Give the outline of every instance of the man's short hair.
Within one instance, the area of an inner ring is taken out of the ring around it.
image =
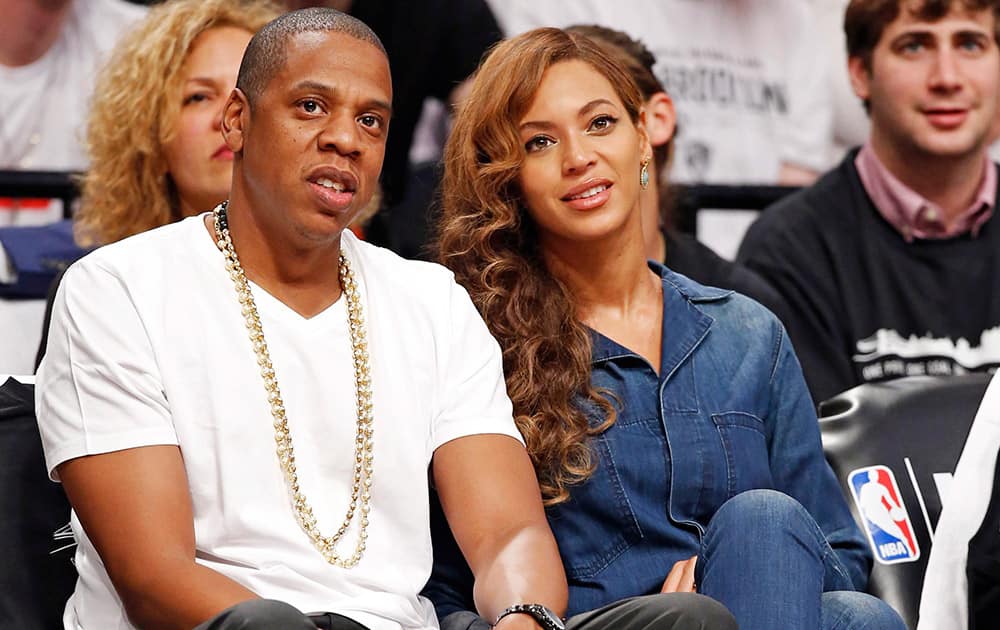
[[[375,33],[363,22],[345,13],[330,8],[313,7],[284,14],[267,24],[252,37],[244,53],[238,75],[236,87],[242,91],[252,106],[269,82],[285,65],[287,58],[287,42],[295,36],[309,32],[332,32],[344,34],[375,46],[385,55],[385,48]]]
[[[844,21],[844,29],[846,37],[848,57],[860,57],[869,71],[871,70],[872,54],[886,27],[898,17],[904,5],[911,14],[924,21],[933,22],[947,16],[957,2],[968,12],[992,11],[995,20],[994,27],[994,38],[1000,45],[1000,0],[851,0],[846,9]]]

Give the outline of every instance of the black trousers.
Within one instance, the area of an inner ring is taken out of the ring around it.
[[[345,616],[333,613],[326,613],[306,615],[289,604],[274,600],[256,599],[242,602],[227,609],[215,617],[199,625],[195,630],[271,630],[276,629],[289,630],[369,630],[365,626]]]
[[[636,597],[618,601],[598,609],[573,616],[566,623],[567,630],[737,630],[737,624],[730,612],[721,604],[705,596],[691,593],[673,593]],[[471,612],[455,612],[441,621],[441,630],[489,630],[490,624]]]

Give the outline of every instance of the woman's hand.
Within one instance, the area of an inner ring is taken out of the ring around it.
[[[691,558],[676,562],[672,568],[663,584],[661,591],[662,593],[685,592],[696,592],[695,575],[695,569],[697,556],[692,556]]]

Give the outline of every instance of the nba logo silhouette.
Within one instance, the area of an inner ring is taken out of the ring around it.
[[[856,505],[864,521],[866,532],[876,558],[880,563],[891,564],[917,561],[920,553],[915,534],[892,471],[885,466],[877,465],[854,470],[848,476],[848,482]]]

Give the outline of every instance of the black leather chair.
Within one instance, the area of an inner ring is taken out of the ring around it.
[[[672,185],[673,205],[671,220],[672,227],[690,234],[697,235],[698,213],[703,209],[720,210],[736,210],[740,211],[753,210],[760,211],[784,197],[800,189],[792,186],[691,184],[690,185]]]
[[[978,531],[969,541],[966,573],[969,605],[969,630],[988,630],[995,627],[1000,621],[1000,459],[999,457],[994,473],[993,492],[986,514]]]
[[[819,408],[820,424],[825,453],[839,480],[856,519],[863,530],[874,532],[873,551],[878,557],[880,546],[893,535],[884,535],[860,514],[858,494],[857,488],[867,477],[867,471],[877,466],[891,470],[902,503],[909,518],[909,528],[904,522],[897,531],[915,536],[918,555],[896,544],[881,549],[888,562],[877,559],[871,575],[869,591],[883,599],[897,610],[911,629],[916,627],[922,585],[928,557],[942,504],[935,475],[954,471],[990,377],[984,374],[946,377],[911,377],[882,383],[861,385],[822,403]],[[876,467],[880,483],[888,480],[888,474]]]
[[[22,630],[48,630],[62,627],[62,612],[76,582],[76,572],[72,562],[74,546],[66,531],[71,509],[61,487],[48,479],[34,409],[34,387],[9,379],[0,386],[0,627]]]

